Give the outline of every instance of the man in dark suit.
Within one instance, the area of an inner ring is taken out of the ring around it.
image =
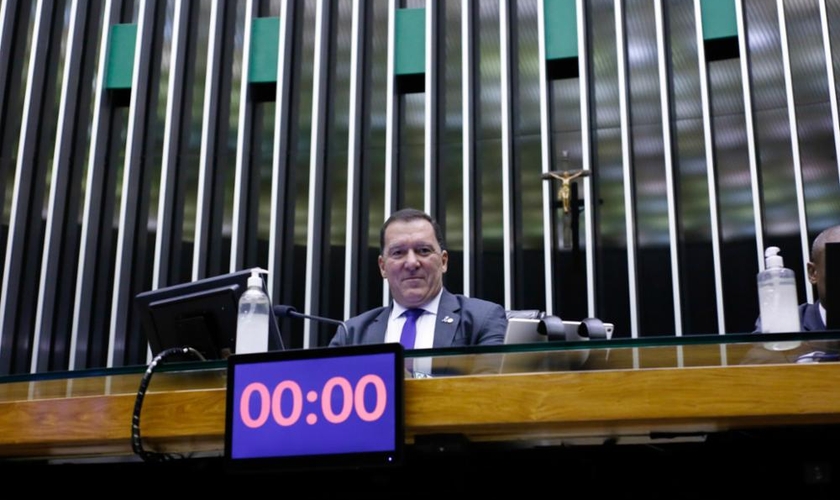
[[[443,274],[447,271],[448,257],[440,226],[425,212],[410,208],[395,212],[383,225],[380,232],[381,253],[378,259],[381,276],[388,281],[392,302],[387,306],[367,311],[347,320],[345,329],[339,328],[329,345],[336,346],[390,342],[400,342],[408,311],[417,310],[415,340],[406,345],[406,349],[437,348],[476,345],[503,344],[507,323],[506,312],[502,306],[492,302],[451,293],[443,287]]]
[[[803,331],[826,330],[826,309],[819,299],[826,296],[825,259],[825,248],[827,243],[835,243],[840,242],[840,225],[836,225],[823,230],[813,242],[810,260],[807,265],[808,278],[811,284],[816,285],[818,300],[812,304],[801,304],[799,308]]]
[[[826,311],[824,305],[819,301],[819,297],[825,297],[826,289],[825,266],[825,247],[827,243],[835,243],[840,242],[840,225],[835,225],[824,230],[816,237],[812,245],[810,260],[807,264],[807,273],[809,282],[817,287],[817,301],[813,303],[804,303],[799,305],[799,312],[802,331],[817,331],[826,330]],[[760,317],[756,322],[756,333],[761,331]]]

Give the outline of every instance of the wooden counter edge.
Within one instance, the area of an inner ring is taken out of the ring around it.
[[[547,373],[437,378],[406,381],[405,401],[407,442],[411,442],[418,434],[460,433],[473,440],[535,440],[587,436],[613,437],[645,435],[651,432],[716,432],[738,428],[840,423],[840,400],[830,397],[840,382],[840,364],[774,365]],[[0,458],[131,455],[131,420],[136,396],[125,394],[0,402]],[[141,416],[141,437],[147,450],[183,453],[224,450],[225,388],[171,391],[147,393]]]

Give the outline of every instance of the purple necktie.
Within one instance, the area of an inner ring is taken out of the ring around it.
[[[401,335],[400,342],[405,349],[414,349],[414,347],[416,336],[416,319],[425,311],[422,309],[415,309],[407,309],[403,315],[406,318],[403,327]]]

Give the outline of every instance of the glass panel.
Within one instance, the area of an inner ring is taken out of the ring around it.
[[[443,209],[438,218],[444,232],[449,253],[449,262],[445,282],[447,289],[454,293],[462,293],[464,289],[463,278],[464,260],[463,249],[464,245],[463,190],[463,105],[462,94],[463,90],[462,71],[462,23],[464,14],[461,9],[461,2],[440,2],[439,6],[443,20],[440,24],[443,61],[438,66],[438,78],[441,83],[438,96],[440,101],[442,129],[438,136],[439,152],[439,181],[437,187]]]
[[[539,0],[513,2],[515,12],[512,18],[511,34],[513,43],[512,64],[513,82],[512,109],[514,144],[513,186],[514,190],[513,203],[514,210],[513,231],[516,236],[514,244],[514,260],[513,307],[545,310],[545,287],[546,273],[544,261],[543,199],[542,161],[540,95],[540,72],[538,12]]]
[[[324,214],[329,237],[324,243],[324,269],[321,274],[321,314],[335,318],[344,318],[345,276],[346,266],[350,264],[345,262],[346,226],[349,122],[347,112],[350,108],[351,34],[353,2],[327,3],[333,7],[333,26],[337,26],[329,37],[330,49],[330,61],[342,61],[328,71],[327,109],[334,110],[328,113],[326,126],[325,185],[327,205]],[[327,345],[335,331],[335,327],[319,327],[319,345]]]
[[[8,229],[10,225],[17,157],[21,127],[21,119],[11,117],[20,117],[22,112],[26,87],[31,83],[27,81],[30,57],[34,57],[35,51],[31,50],[32,34],[37,3],[28,4],[22,3],[8,8],[17,12],[17,16],[11,24],[11,35],[14,39],[14,45],[21,46],[25,49],[20,51],[21,57],[14,57],[3,64],[7,72],[7,81],[3,82],[7,93],[0,102],[4,107],[3,116],[0,120],[0,167],[0,203],[3,207],[0,216],[0,248],[5,256]]]
[[[677,201],[676,206],[680,236],[680,275],[685,284],[681,288],[682,321],[683,333],[689,334],[717,332],[716,288],[713,256],[707,168],[705,151],[704,132],[696,37],[687,35],[696,33],[693,2],[672,2],[666,10],[666,40],[670,49],[668,53],[672,96],[671,112],[674,118],[672,155],[675,175]]]
[[[474,25],[477,73],[475,78],[476,116],[476,147],[475,160],[476,170],[474,198],[478,208],[475,212],[477,232],[474,296],[499,303],[505,304],[503,261],[502,165],[501,120],[501,81],[499,17],[499,4],[492,2],[478,2],[474,5],[477,10]]]
[[[644,335],[669,335],[674,333],[674,306],[671,280],[673,271],[670,265],[670,247],[668,202],[666,192],[663,137],[660,93],[667,90],[659,87],[659,75],[654,4],[633,3],[625,5],[628,60],[628,104],[630,111],[633,174],[637,245],[638,301],[640,333]]]
[[[387,66],[388,50],[388,12],[389,0],[374,0],[367,18],[372,21],[366,25],[365,47],[368,51],[366,59],[364,75],[366,84],[364,94],[365,108],[369,112],[369,120],[364,120],[361,191],[362,195],[358,212],[362,223],[360,239],[360,261],[358,278],[361,292],[357,306],[359,312],[382,305],[383,289],[383,282],[379,273],[377,260],[380,244],[379,232],[384,219],[385,200],[384,195],[385,189],[386,139],[388,80]]]
[[[798,129],[800,158],[805,201],[806,219],[813,238],[823,229],[837,223],[837,215],[840,211],[840,184],[838,180],[838,160],[836,156],[826,64],[824,53],[822,30],[819,16],[815,15],[819,9],[818,0],[805,0],[786,4],[786,15],[796,116],[796,125]],[[806,274],[798,262],[795,268],[800,279]]]
[[[595,0],[589,5],[587,23],[590,47],[590,103],[592,126],[592,166],[596,197],[599,201],[598,220],[595,229],[596,237],[599,241],[595,258],[595,279],[597,294],[597,312],[599,317],[608,319],[616,325],[615,336],[630,336],[627,242],[625,216],[624,182],[619,92],[618,67],[614,4],[613,0]]]

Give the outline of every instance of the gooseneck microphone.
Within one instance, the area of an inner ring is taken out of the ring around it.
[[[330,324],[336,325],[344,329],[345,334],[349,336],[349,334],[346,324],[342,321],[330,318],[299,313],[293,306],[285,305],[275,305],[273,309],[275,316],[282,318],[286,317],[290,317],[308,319]]]

